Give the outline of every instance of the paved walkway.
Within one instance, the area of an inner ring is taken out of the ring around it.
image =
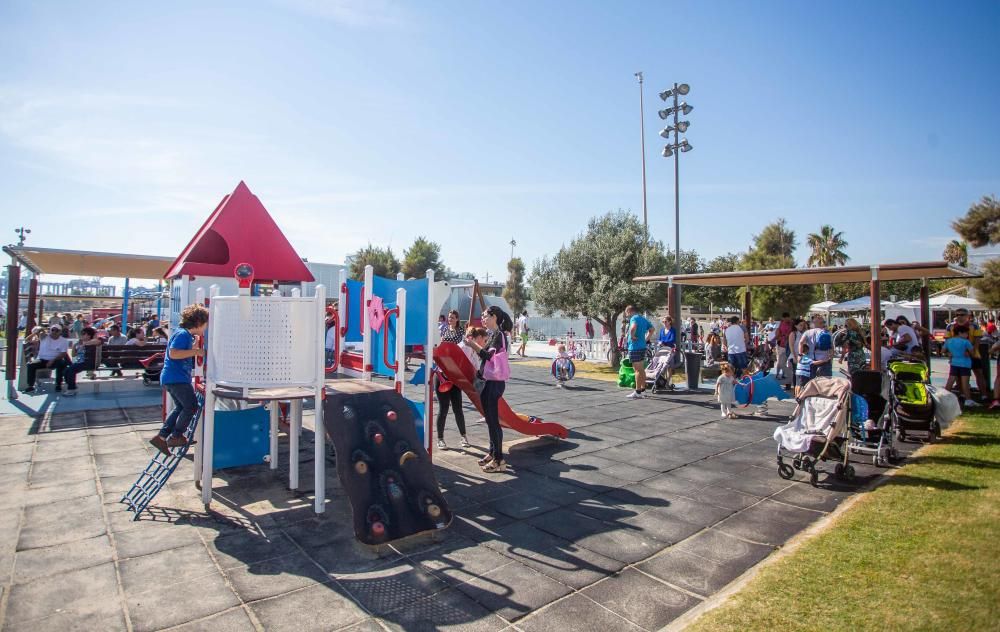
[[[506,395],[516,409],[559,421],[571,428],[569,441],[526,440],[509,432],[511,474],[485,476],[474,463],[482,450],[435,451],[436,474],[457,517],[448,530],[373,551],[356,543],[347,517],[349,508],[332,467],[328,468],[329,507],[320,518],[311,513],[311,431],[302,436],[302,491],[286,490],[287,469],[274,473],[259,465],[217,472],[212,512],[206,512],[193,485],[191,461],[184,462],[150,511],[135,522],[117,501],[152,455],[145,439],[157,428],[158,410],[154,407],[87,411],[41,417],[0,416],[0,626],[4,630],[314,630],[451,629],[474,630],[657,630],[712,595],[848,497],[856,488],[821,480],[819,489],[777,477],[771,433],[781,418],[722,420],[707,394],[679,393],[630,402],[612,384],[577,380],[567,389],[555,389],[546,371],[517,365]],[[470,438],[477,447],[486,445],[486,431],[470,410]],[[877,474],[876,468],[860,465],[862,482]],[[448,441],[457,446],[458,436],[449,420]]]

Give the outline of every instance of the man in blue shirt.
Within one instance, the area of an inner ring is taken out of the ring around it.
[[[634,399],[644,398],[645,382],[645,365],[647,344],[653,330],[652,324],[631,305],[626,307],[625,314],[629,319],[629,323],[626,338],[630,361],[635,371],[635,391],[629,394],[627,398]]]

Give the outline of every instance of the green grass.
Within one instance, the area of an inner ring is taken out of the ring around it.
[[[858,500],[825,531],[779,561],[768,566],[723,605],[699,618],[687,629],[700,631],[797,630],[1000,630],[1000,418],[984,413],[964,414],[938,444],[928,447],[884,484]]]

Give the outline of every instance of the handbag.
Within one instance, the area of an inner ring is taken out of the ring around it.
[[[494,381],[507,381],[510,376],[510,367],[507,350],[506,341],[504,340],[503,347],[497,350],[483,366],[481,371],[483,379]]]

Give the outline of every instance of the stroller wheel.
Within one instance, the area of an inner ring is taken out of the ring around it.
[[[144,376],[142,379],[143,379],[143,384],[145,385],[149,385],[150,383],[150,382],[149,378]]]
[[[855,468],[851,465],[847,465],[844,469],[844,478],[849,482],[853,482],[855,479]]]
[[[794,468],[798,470],[802,469],[802,460],[798,458],[797,458],[793,460],[793,464]]]
[[[906,432],[901,429],[897,431],[897,436],[899,441],[905,441],[906,439]]]
[[[786,480],[790,480],[794,475],[794,470],[791,466],[786,463],[780,463],[778,467],[778,473],[781,478]]]
[[[818,477],[818,472],[814,466],[810,468],[810,483],[813,487],[817,487]]]
[[[834,470],[834,475],[838,478],[842,478],[844,473],[844,468],[842,464],[841,463],[837,463]]]

